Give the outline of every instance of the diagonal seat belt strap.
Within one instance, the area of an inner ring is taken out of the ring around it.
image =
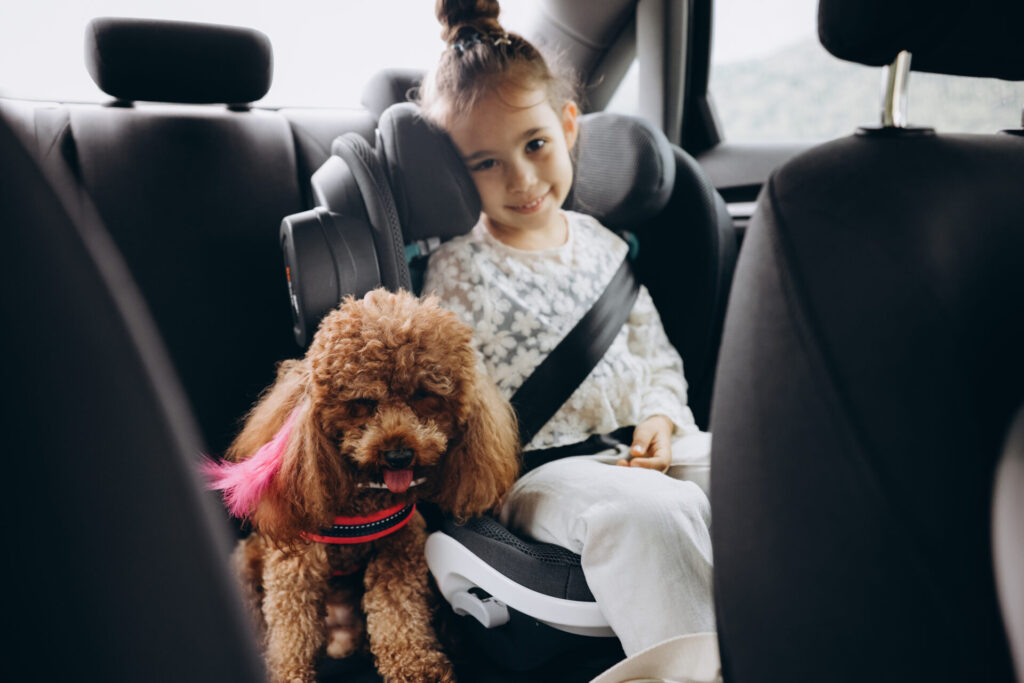
[[[604,355],[628,317],[638,295],[640,286],[633,273],[629,257],[623,261],[605,290],[591,308],[517,390],[510,400],[518,418],[521,442],[525,446],[562,406],[586,378]]]

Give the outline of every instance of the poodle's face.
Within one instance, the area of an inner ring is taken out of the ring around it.
[[[282,362],[277,381],[251,413],[244,430],[231,447],[237,462],[213,473],[235,514],[249,515],[259,531],[285,544],[362,505],[380,505],[380,496],[393,496],[404,502],[423,497],[459,519],[495,509],[518,473],[518,443],[515,416],[492,382],[478,371],[471,330],[431,297],[421,301],[410,294],[374,290],[361,300],[348,299],[324,319],[303,361]],[[365,499],[361,492],[380,490]]]
[[[466,393],[475,385],[476,360],[470,344],[471,331],[454,316],[431,302],[422,302],[409,294],[375,291],[362,300],[346,302],[324,320],[309,351],[312,417],[326,442],[325,449],[334,451],[355,487],[385,488],[398,495],[420,486],[425,490],[435,489],[444,457],[461,437],[467,421]]]

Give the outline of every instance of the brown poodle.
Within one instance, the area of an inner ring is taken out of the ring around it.
[[[206,467],[214,488],[221,489],[233,513],[250,519],[255,531],[236,551],[237,566],[263,629],[266,658],[273,681],[313,681],[317,656],[343,657],[367,645],[385,681],[454,681],[452,668],[432,628],[432,599],[424,556],[425,522],[412,506],[417,500],[431,500],[443,511],[462,519],[495,509],[518,473],[516,428],[513,414],[494,386],[478,369],[469,329],[434,300],[376,290],[361,300],[347,299],[324,319],[304,359],[282,362],[276,380],[248,416],[245,427],[227,452],[230,462]],[[360,593],[365,632],[358,606]]]

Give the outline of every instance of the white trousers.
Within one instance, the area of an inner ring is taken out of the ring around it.
[[[667,474],[637,467],[614,466],[625,450],[565,458],[545,464],[521,477],[508,495],[501,514],[502,523],[538,541],[561,545],[581,555],[582,569],[598,605],[621,642],[627,656],[672,637],[715,630],[712,591],[712,557],[710,537],[710,505],[707,495],[710,478],[710,434],[699,432],[673,441],[673,461]]]

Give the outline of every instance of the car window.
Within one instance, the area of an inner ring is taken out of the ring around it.
[[[640,115],[639,106],[639,61],[634,58],[631,64],[607,105],[605,110],[631,115]]]
[[[715,0],[709,89],[725,139],[740,142],[759,141],[821,140],[849,134],[859,126],[879,124],[882,69],[843,62],[831,56],[818,42],[816,23],[817,0]],[[1024,84],[988,79],[967,78],[913,72],[909,80],[908,116],[910,124],[931,126],[941,131],[988,133],[1019,126],[1024,105]]]
[[[261,30],[269,36],[274,50],[274,83],[260,105],[358,106],[363,85],[372,74],[385,67],[431,67],[444,47],[440,37],[440,28],[433,14],[433,1],[416,0],[234,0],[49,0],[37,3],[22,3],[16,12],[5,12],[0,27],[0,96],[29,99],[96,102],[109,100],[92,82],[84,65],[84,34],[87,21],[101,15],[207,22],[243,26]],[[523,0],[503,3],[501,19],[508,30],[518,30],[526,24],[536,5]]]

